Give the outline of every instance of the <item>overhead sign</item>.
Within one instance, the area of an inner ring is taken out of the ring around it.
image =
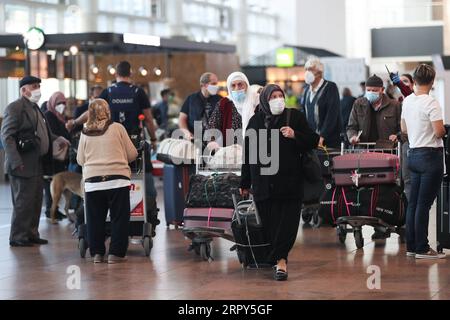
[[[292,48],[278,48],[276,52],[276,66],[279,67],[291,67],[295,66],[295,58],[294,49]]]
[[[45,41],[45,35],[42,29],[36,27],[32,27],[23,35],[24,41],[25,46],[29,49],[32,50],[37,50],[41,48],[44,45]]]
[[[123,42],[127,44],[132,44],[150,46],[160,47],[161,45],[161,38],[157,36],[151,36],[139,34],[128,33],[124,33],[123,36]]]

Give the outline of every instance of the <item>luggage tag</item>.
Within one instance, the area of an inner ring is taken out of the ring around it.
[[[352,172],[351,176],[352,182],[356,185],[354,186],[359,187],[359,179],[361,178],[361,174],[358,173],[358,170],[356,170]]]

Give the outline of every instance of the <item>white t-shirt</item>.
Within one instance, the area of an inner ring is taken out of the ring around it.
[[[439,104],[435,99],[428,95],[422,95],[418,96],[413,93],[404,100],[402,108],[402,113],[401,117],[406,123],[410,146],[410,148],[422,148],[426,147],[435,148],[443,148],[443,140],[436,137],[433,130],[432,122],[443,120],[442,110]]]

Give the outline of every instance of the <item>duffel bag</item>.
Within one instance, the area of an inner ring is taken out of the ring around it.
[[[190,178],[189,190],[186,201],[186,207],[191,208],[234,208],[234,205],[232,197],[233,194],[238,195],[239,193],[240,182],[241,178],[235,174],[230,173],[226,174],[216,174],[209,176],[195,175]],[[237,197],[239,202],[241,197]]]
[[[195,160],[196,156],[196,151],[195,147],[193,143],[189,141],[181,139],[164,139],[160,144],[158,148],[157,155],[157,160],[161,161],[167,164],[181,165],[182,164],[193,164]]]
[[[375,217],[380,219],[386,223],[393,226],[401,226],[405,225],[407,201],[402,189],[396,185],[379,185],[371,187],[342,187],[338,186],[328,190],[321,202],[319,212],[324,224],[335,225],[338,218],[345,216],[358,216]]]

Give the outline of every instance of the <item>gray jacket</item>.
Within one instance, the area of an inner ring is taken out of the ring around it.
[[[45,121],[44,117],[37,106],[24,97],[22,97],[8,105],[5,111],[1,129],[1,138],[5,151],[5,172],[13,176],[28,178],[44,175],[44,168],[52,165],[52,142],[57,138],[51,132]],[[19,153],[16,142],[16,138],[20,132],[34,131],[38,118],[45,123],[45,130],[49,140],[49,144],[48,153],[42,157],[40,148],[23,153]],[[23,170],[18,169],[21,165],[25,166]]]

